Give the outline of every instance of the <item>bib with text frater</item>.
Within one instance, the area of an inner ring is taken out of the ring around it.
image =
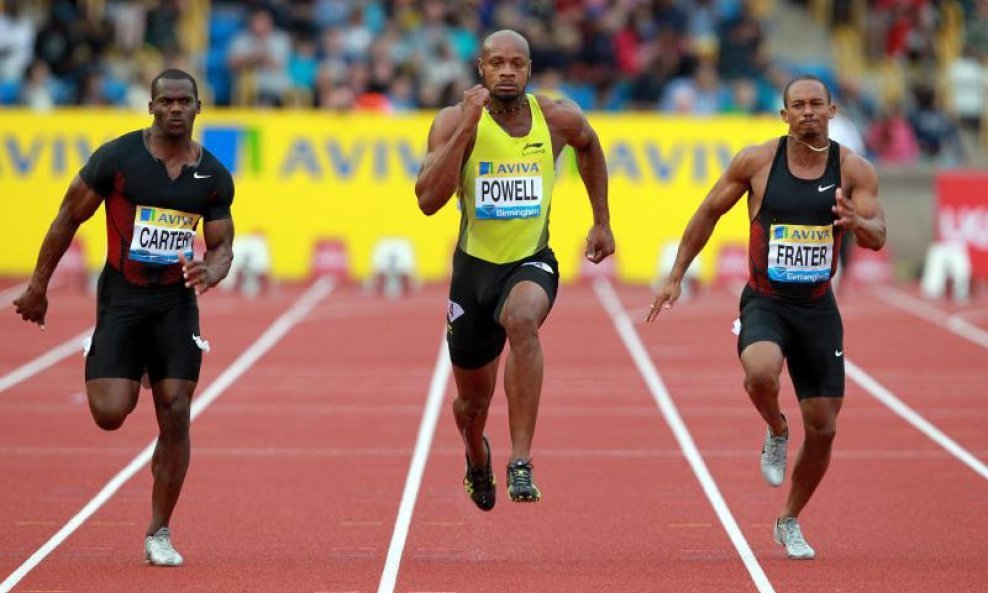
[[[831,273],[834,239],[832,225],[821,226],[774,224],[770,226],[768,258],[768,276],[773,281],[791,283],[812,283],[828,280]]]
[[[201,217],[200,215],[175,210],[137,205],[132,240],[129,253],[129,259],[149,264],[168,265],[179,263],[179,254],[183,254],[187,260],[193,259],[193,244],[196,228]]]
[[[493,220],[538,217],[541,213],[543,191],[540,161],[535,160],[526,162],[479,161],[475,184],[475,215],[478,220]]]

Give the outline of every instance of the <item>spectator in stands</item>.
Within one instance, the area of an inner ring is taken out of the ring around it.
[[[91,68],[84,76],[78,87],[74,101],[74,105],[85,106],[104,106],[112,104],[106,93],[106,78],[103,72],[96,68]]]
[[[663,99],[662,106],[662,111],[685,114],[710,115],[718,113],[725,102],[725,94],[720,82],[716,68],[711,62],[700,64],[692,77],[675,79],[671,82]]]
[[[34,111],[42,112],[49,111],[55,106],[55,88],[56,82],[52,79],[48,65],[43,60],[35,59],[28,69],[27,77],[22,87],[19,102]]]
[[[181,46],[178,35],[181,15],[180,11],[179,0],[157,0],[154,6],[147,11],[145,31],[145,43],[157,49],[163,54],[172,54],[181,52]]]
[[[913,90],[916,107],[910,115],[909,122],[914,132],[920,151],[925,158],[932,160],[943,166],[956,166],[966,161],[966,155],[957,126],[948,114],[939,108],[936,93],[932,86],[925,84],[919,84]]]
[[[976,131],[980,128],[988,94],[985,89],[988,85],[988,53],[979,56],[977,50],[969,43],[959,58],[951,63],[947,68],[947,76],[949,81],[953,112],[964,127]]]
[[[229,66],[235,75],[238,100],[241,104],[261,106],[283,106],[286,92],[291,88],[291,80],[288,71],[288,63],[291,52],[291,40],[286,32],[275,27],[272,13],[268,8],[254,8],[250,15],[248,30],[237,35],[232,42],[229,51]]]
[[[719,39],[719,59],[718,68],[721,78],[725,80],[731,80],[744,77],[754,78],[759,76],[764,69],[763,44],[763,37],[761,25],[745,5],[740,13],[734,18],[722,24]]]
[[[34,24],[31,19],[21,12],[20,3],[15,0],[3,0],[0,10],[0,81],[14,81],[21,80],[31,63],[36,31]]]
[[[293,50],[288,63],[288,70],[291,81],[291,93],[294,98],[294,105],[308,107],[313,105],[315,83],[319,68],[316,43],[314,39],[305,34],[298,34],[293,37]]]
[[[886,109],[873,123],[868,131],[866,141],[869,148],[880,163],[898,165],[909,165],[918,161],[919,153],[916,137],[912,128],[902,113],[901,105],[897,103],[890,103]]]

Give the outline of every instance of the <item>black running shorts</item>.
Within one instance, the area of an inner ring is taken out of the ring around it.
[[[778,344],[786,359],[788,368],[798,399],[817,397],[843,397],[845,382],[843,331],[841,316],[832,292],[821,298],[810,302],[797,303],[787,302],[763,295],[746,286],[742,294],[740,304],[740,333],[738,339],[738,354],[754,342],[767,341]]]
[[[197,300],[193,290],[180,283],[164,286],[137,286],[127,281],[120,272],[106,264],[99,278],[97,293],[97,323],[86,359],[85,380],[104,378],[125,378],[138,381],[146,369],[151,383],[167,378],[198,381],[202,358]]]
[[[548,296],[550,310],[554,302],[558,288],[558,264],[551,249],[547,247],[533,255],[518,261],[505,264],[496,264],[472,256],[459,249],[455,250],[447,314],[447,340],[451,361],[456,366],[468,369],[480,368],[492,361],[502,352],[506,339],[506,332],[499,322],[501,311],[514,285],[522,281],[531,281],[541,286]]]

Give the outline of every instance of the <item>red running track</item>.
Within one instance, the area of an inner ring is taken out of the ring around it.
[[[442,338],[445,286],[432,286],[409,298],[390,302],[345,285],[331,293],[227,389],[193,424],[193,463],[172,527],[188,565],[178,570],[145,567],[142,545],[149,508],[150,473],[144,468],[12,589],[18,591],[376,592],[379,587]],[[517,506],[506,499],[503,470],[508,444],[504,394],[497,394],[488,426],[499,484],[499,504],[490,514],[477,511],[462,490],[463,451],[448,408],[453,388],[447,388],[397,571],[396,592],[743,592],[759,590],[712,508],[605,309],[589,285],[566,285],[542,334],[547,370],[534,456],[543,503]],[[767,581],[769,590],[818,592],[981,591],[985,576],[988,492],[984,479],[850,380],[831,472],[802,518],[804,532],[819,554],[815,562],[790,562],[771,540],[770,525],[786,494],[763,484],[756,464],[763,428],[742,389],[731,326],[737,299],[714,292],[680,304],[653,326],[635,327]],[[154,437],[152,410],[146,396],[122,430],[107,435],[92,425],[82,392],[82,355],[70,357],[0,394],[0,468],[7,484],[0,491],[0,579],[6,578],[73,516]],[[843,300],[847,357],[984,463],[988,442],[982,398],[988,350],[861,289]],[[219,292],[202,298],[203,332],[214,346],[205,361],[200,394],[295,301],[304,289],[289,286],[270,298],[252,301]],[[91,299],[67,290],[54,294],[48,332],[37,332],[8,312],[0,321],[5,340],[0,350],[0,377],[82,331],[92,322]],[[618,296],[636,320],[651,297],[643,288],[618,287]],[[782,400],[790,418],[797,419],[795,399],[786,380]],[[977,303],[964,312],[973,324],[986,321]]]

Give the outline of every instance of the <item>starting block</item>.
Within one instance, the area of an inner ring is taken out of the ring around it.
[[[371,276],[368,281],[371,289],[382,294],[388,298],[397,298],[408,292],[418,288],[420,282],[417,271],[417,263],[414,248],[410,240],[402,237],[380,239],[375,245],[372,251],[371,262]]]
[[[921,282],[921,292],[924,297],[932,299],[943,298],[946,293],[949,282],[953,299],[959,302],[965,302],[969,299],[972,273],[972,265],[966,244],[954,242],[935,242],[928,249],[924,264]]]

